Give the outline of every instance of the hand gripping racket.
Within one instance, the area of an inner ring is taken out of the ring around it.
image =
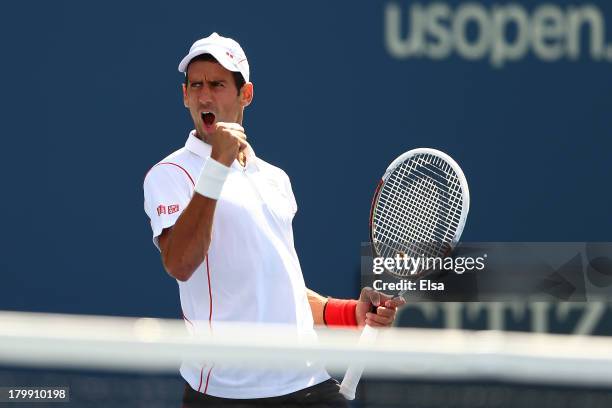
[[[433,149],[421,148],[408,151],[391,163],[380,181],[373,198],[370,216],[370,235],[374,257],[394,258],[398,255],[411,258],[442,257],[448,256],[458,242],[464,227],[469,208],[469,191],[466,179],[459,165],[450,157],[444,153]],[[341,384],[340,391],[347,399],[353,400],[364,367],[359,365],[350,365]],[[427,268],[411,269],[394,267],[384,269],[392,275],[400,278],[421,279],[428,273]],[[359,340],[359,344],[372,344],[376,339],[378,330],[366,324]],[[397,296],[403,296],[405,291]]]

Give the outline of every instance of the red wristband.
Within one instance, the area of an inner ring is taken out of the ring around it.
[[[357,326],[356,313],[356,308],[358,301],[354,300],[349,300],[329,298],[324,308],[324,321],[327,326],[350,326],[355,327]]]

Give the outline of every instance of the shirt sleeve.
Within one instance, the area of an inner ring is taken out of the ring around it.
[[[161,163],[152,168],[146,176],[143,186],[144,192],[144,210],[149,218],[153,234],[153,242],[159,250],[158,238],[164,229],[173,226],[180,215],[190,201],[193,193],[193,186],[186,172],[181,168],[168,163],[165,164]]]
[[[292,190],[292,188],[290,180],[287,174],[283,172],[285,180],[285,192],[289,200],[293,215],[297,213],[298,208],[296,200]]]

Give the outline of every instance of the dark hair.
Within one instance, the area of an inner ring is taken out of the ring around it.
[[[188,78],[187,74],[189,66],[192,62],[197,61],[205,61],[219,63],[217,59],[210,54],[201,54],[191,59],[185,71],[185,80],[184,82],[187,87],[188,83]],[[237,72],[230,71],[233,77],[235,85],[239,94],[242,87],[246,82],[241,73]]]

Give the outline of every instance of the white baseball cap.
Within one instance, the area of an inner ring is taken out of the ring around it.
[[[185,73],[191,60],[197,56],[204,54],[210,54],[225,68],[233,72],[240,72],[246,82],[249,82],[249,65],[245,53],[239,44],[233,39],[221,36],[215,32],[207,37],[194,42],[190,49],[188,54],[179,62],[178,71]]]

